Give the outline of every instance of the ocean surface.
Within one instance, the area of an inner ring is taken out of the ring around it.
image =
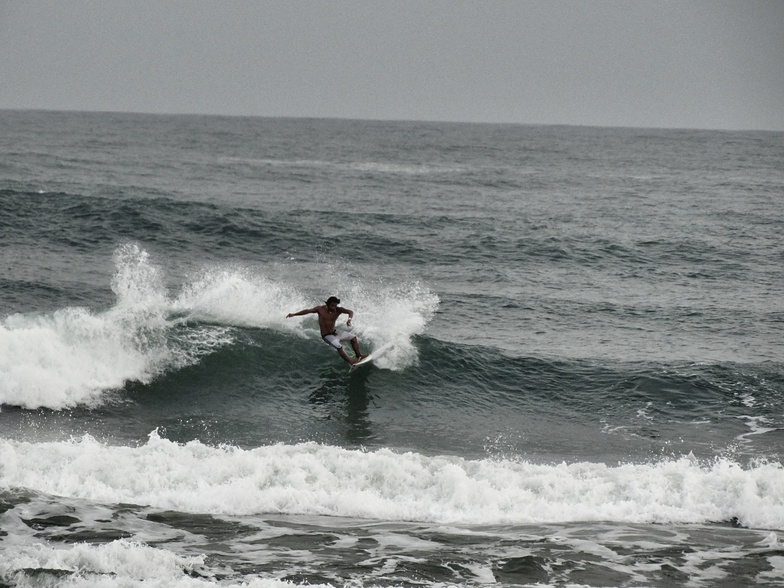
[[[784,586],[784,133],[0,111],[0,586],[144,587],[411,586]],[[286,319],[286,314],[323,303],[332,294],[356,314],[352,325],[364,352],[384,348],[373,364],[353,370],[321,341],[314,315]]]

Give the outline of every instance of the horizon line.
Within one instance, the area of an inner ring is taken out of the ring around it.
[[[784,127],[780,129],[745,128],[730,128],[676,126],[613,125],[590,123],[535,122],[434,119],[376,118],[366,117],[286,115],[237,114],[198,112],[187,112],[103,109],[99,110],[85,110],[66,108],[21,108],[0,106],[0,112],[60,113],[81,114],[100,114],[183,117],[276,119],[360,122],[438,124],[505,126],[549,127],[566,127],[608,129],[688,131],[784,133]]]

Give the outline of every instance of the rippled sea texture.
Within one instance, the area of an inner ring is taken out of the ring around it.
[[[784,134],[768,133],[27,112],[0,112],[0,494],[0,585],[113,586],[440,585],[719,586],[784,582],[783,403],[784,248]],[[288,313],[320,304],[332,294],[355,313],[354,330],[364,351],[382,350],[373,364],[353,371],[322,341],[314,317],[285,318]]]

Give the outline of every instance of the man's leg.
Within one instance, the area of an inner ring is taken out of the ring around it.
[[[322,337],[325,343],[329,345],[337,351],[341,358],[345,360],[349,364],[353,365],[355,362],[354,360],[350,359],[342,347],[340,340],[336,335],[330,334]]]
[[[360,349],[358,343],[357,337],[353,337],[350,341],[353,350],[357,359],[358,360],[365,356],[361,355]]]
[[[344,348],[342,348],[337,349],[337,350],[341,358],[342,358],[348,363],[352,365],[357,362],[356,361],[349,358],[349,357],[343,349]]]

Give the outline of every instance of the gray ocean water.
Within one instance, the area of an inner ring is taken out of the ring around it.
[[[724,586],[784,584],[784,409],[784,274],[784,133],[0,111],[0,586],[274,586],[300,584],[343,586]],[[355,313],[353,329],[364,351],[381,350],[374,363],[352,371],[321,339],[313,316],[286,319],[288,313],[317,305],[333,294]]]

